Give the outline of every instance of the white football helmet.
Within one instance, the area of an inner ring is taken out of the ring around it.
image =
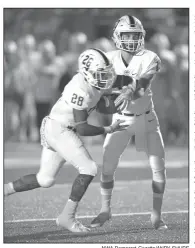
[[[113,30],[113,36],[112,38],[115,43],[115,44],[118,49],[133,53],[138,52],[144,48],[144,41],[145,33],[146,33],[140,20],[133,16],[125,15],[120,18],[115,24],[115,26]]]
[[[78,70],[81,74],[82,74],[87,82],[93,86],[100,89],[107,89],[111,88],[116,78],[116,75],[113,66],[105,54],[101,50],[97,49],[89,49],[85,51],[79,56],[78,63],[79,61]]]

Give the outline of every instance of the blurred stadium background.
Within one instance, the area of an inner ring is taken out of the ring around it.
[[[151,171],[144,153],[136,153],[131,143],[126,150],[116,174],[116,184],[113,199],[113,212],[116,216],[110,224],[99,230],[93,232],[88,236],[78,237],[56,227],[54,219],[61,211],[68,196],[71,185],[77,173],[75,169],[67,164],[62,169],[56,179],[56,185],[48,189],[40,189],[11,196],[5,199],[4,210],[4,242],[10,243],[39,242],[126,242],[174,242],[179,243],[188,241],[188,184],[188,89],[189,85],[188,76],[188,47],[189,9],[67,9],[63,9],[4,9],[4,153],[4,182],[9,182],[25,174],[36,173],[39,166],[41,147],[39,141],[39,128],[43,117],[48,114],[51,107],[58,98],[66,85],[77,70],[77,58],[84,49],[94,47],[107,51],[115,49],[111,39],[113,25],[117,19],[123,15],[128,14],[138,17],[142,22],[146,31],[146,48],[155,51],[162,60],[162,68],[152,85],[154,101],[166,147],[167,185],[163,209],[165,219],[169,227],[168,231],[160,235],[151,229],[148,213],[151,209]],[[99,175],[97,175],[86,195],[79,210],[79,215],[84,217],[83,221],[90,222],[89,218],[98,213],[100,206]],[[101,165],[103,136],[83,139],[91,155],[97,163]],[[105,125],[109,123],[110,116],[97,115],[94,111],[90,117],[90,122],[97,125]]]
[[[42,118],[47,115],[51,107],[60,95],[63,89],[77,69],[77,59],[80,53],[85,49],[89,47],[93,47],[100,48],[105,51],[113,50],[114,46],[111,40],[112,29],[115,22],[120,16],[128,14],[137,16],[142,22],[146,30],[146,48],[154,51],[159,55],[162,60],[162,69],[152,86],[154,94],[154,101],[160,122],[164,140],[166,145],[185,146],[188,144],[188,51],[188,9],[21,9],[4,9],[4,137],[5,141],[35,142],[39,142],[39,129]],[[92,115],[90,119],[97,124],[101,122],[105,124],[109,121],[109,117]],[[102,137],[97,137],[89,141],[98,143]]]

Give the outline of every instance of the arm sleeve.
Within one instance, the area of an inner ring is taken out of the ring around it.
[[[142,73],[141,77],[143,77],[149,75],[154,75],[160,71],[161,65],[161,61],[160,59],[157,55],[153,57],[148,65]]]

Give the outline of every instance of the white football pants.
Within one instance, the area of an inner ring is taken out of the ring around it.
[[[113,114],[113,123],[116,119],[125,120],[124,125],[128,123],[129,127],[125,130],[112,133],[107,135],[104,143],[103,150],[103,165],[102,172],[104,175],[113,176],[118,165],[122,154],[129,143],[131,139],[131,137],[137,133],[141,132],[143,130],[139,130],[139,123],[138,123],[140,119],[138,117],[134,117],[117,114]],[[159,126],[158,120],[154,110],[150,110],[150,114],[145,114],[145,142],[146,144],[145,151],[149,159],[149,162],[152,170],[159,171],[164,170],[164,145],[162,137]]]
[[[44,135],[47,142],[50,148],[43,147],[41,161],[40,169],[37,175],[37,178],[41,186],[43,181],[43,185],[52,184],[48,186],[50,186],[54,183],[56,175],[64,163],[67,162],[71,164],[78,170],[80,174],[85,174],[95,176],[97,173],[97,166],[86,149],[83,143],[79,137],[75,132],[68,129],[56,121],[51,119],[47,119],[44,128]]]

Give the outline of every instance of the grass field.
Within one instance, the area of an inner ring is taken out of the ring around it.
[[[31,191],[16,194],[4,199],[4,243],[187,243],[189,238],[188,199],[188,153],[187,149],[181,149],[167,148],[167,172],[168,178],[163,207],[163,218],[168,226],[168,230],[159,232],[153,229],[150,222],[150,213],[152,205],[151,176],[151,172],[147,164],[146,157],[141,153],[138,155],[132,148],[128,148],[123,157],[120,166],[117,171],[116,178],[116,186],[113,194],[112,207],[112,212],[113,216],[110,222],[106,223],[103,227],[94,229],[90,233],[81,235],[75,234],[56,226],[55,219],[62,210],[70,192],[72,182],[77,174],[76,170],[69,165],[66,165],[59,174],[56,181],[56,185],[48,189],[38,189]],[[4,182],[16,179],[21,175],[37,171],[39,164],[40,146],[36,145],[27,145],[9,143],[5,145]],[[98,174],[82,200],[78,210],[78,217],[84,224],[89,225],[93,217],[99,212],[100,207],[99,174]],[[90,152],[96,161],[101,165],[101,147],[90,147]]]

